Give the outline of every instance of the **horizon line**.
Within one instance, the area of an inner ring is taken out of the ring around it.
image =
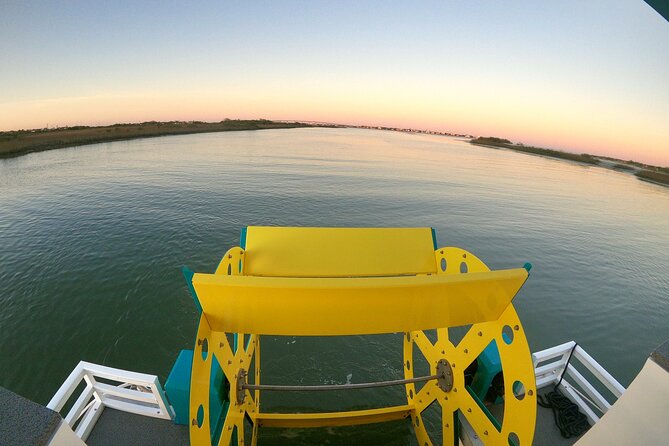
[[[48,122],[46,127],[36,128],[5,130],[0,130],[0,135],[4,133],[19,132],[30,132],[39,131],[62,130],[80,127],[92,128],[101,127],[109,127],[121,125],[138,125],[152,123],[201,123],[212,124],[227,121],[265,121],[285,123],[294,123],[309,124],[317,126],[329,126],[343,128],[355,128],[375,130],[382,130],[443,136],[469,138],[473,139],[478,137],[495,138],[501,138],[500,136],[494,135],[477,135],[465,133],[456,133],[449,131],[441,131],[422,128],[400,127],[381,125],[340,123],[336,122],[307,120],[285,119],[270,119],[258,117],[253,119],[231,118],[224,118],[220,120],[207,121],[199,120],[179,120],[159,121],[153,120],[147,121],[125,122],[117,122],[112,124],[98,125],[91,125],[83,124],[60,126],[49,126]],[[665,169],[669,168],[669,166],[664,166],[645,163],[631,159],[625,160],[625,159],[574,151],[560,147],[547,147],[527,146],[521,141],[517,141],[509,140],[515,145],[553,150],[611,160],[635,163],[645,166]]]

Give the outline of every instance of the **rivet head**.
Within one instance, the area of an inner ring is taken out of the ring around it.
[[[528,390],[528,392],[527,392],[529,396],[532,396],[533,395],[533,391],[532,390]]]
[[[518,331],[519,329],[519,325],[515,325],[514,328],[515,331]]]
[[[486,429],[484,432],[484,435],[488,435],[488,431]]]
[[[445,425],[446,428],[449,428],[449,424],[447,422]]]
[[[468,349],[464,349],[464,353],[467,354],[468,353]]]
[[[456,364],[454,363],[452,363],[452,367],[455,368],[456,366]]]
[[[467,410],[468,413],[471,413],[472,411],[471,407],[470,409],[469,407]]]
[[[480,330],[478,333],[478,336],[482,336],[482,332]]]

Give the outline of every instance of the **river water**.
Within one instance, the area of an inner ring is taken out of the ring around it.
[[[519,267],[529,260],[534,266],[531,277],[514,301],[533,351],[574,339],[625,385],[632,380],[651,351],[669,335],[669,188],[639,181],[629,174],[508,151],[478,147],[453,138],[356,129],[298,129],[217,133],[132,140],[36,153],[0,162],[0,385],[45,404],[80,359],[159,375],[163,383],[180,349],[192,348],[196,326],[196,312],[179,270],[183,264],[199,272],[212,272],[227,248],[238,244],[240,228],[247,225],[364,226],[431,226],[436,229],[440,246],[459,246],[474,253],[494,269]],[[266,383],[300,384],[359,382],[402,377],[401,341],[394,335],[327,339],[309,338],[272,338],[263,340],[263,376]],[[282,396],[269,394],[263,401],[263,410],[338,410],[402,403],[402,390],[376,389],[354,393]],[[400,421],[391,425],[310,431],[272,431],[262,434],[271,443],[298,438],[304,442],[339,444],[356,441],[403,444],[412,442],[410,425]]]

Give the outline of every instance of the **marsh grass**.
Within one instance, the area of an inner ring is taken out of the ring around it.
[[[262,119],[254,120],[226,120],[217,122],[187,121],[157,122],[153,121],[136,124],[117,124],[97,127],[81,126],[66,127],[54,129],[41,129],[0,132],[0,157],[12,157],[27,153],[103,142],[171,135],[212,132],[310,127],[314,125],[296,122],[279,122]]]
[[[505,139],[493,137],[480,137],[470,140],[470,143],[478,145],[491,146],[505,148],[521,152],[563,159],[597,165],[601,162],[594,156],[587,154],[578,154],[549,149],[530,146],[526,146],[521,144],[514,144],[510,141]]]

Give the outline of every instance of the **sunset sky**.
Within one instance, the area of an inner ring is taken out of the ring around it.
[[[408,127],[503,137],[524,143],[635,160],[669,166],[669,23],[642,0],[554,1],[345,2],[291,1],[255,2],[2,2],[0,17],[0,130],[155,120],[194,120],[217,121],[227,118],[267,118]]]

